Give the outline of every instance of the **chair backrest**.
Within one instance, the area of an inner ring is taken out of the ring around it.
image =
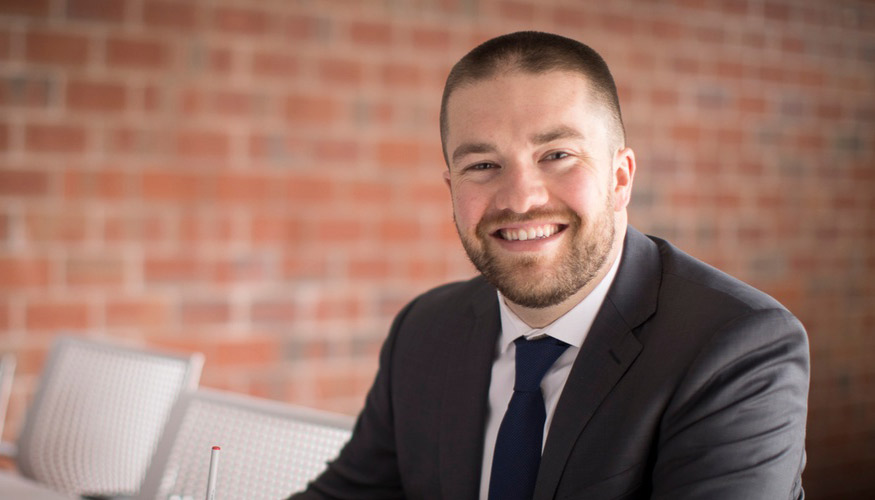
[[[7,353],[0,356],[0,437],[2,437],[4,427],[7,408],[11,393],[15,367],[16,363],[15,355]]]
[[[197,387],[204,357],[197,353],[183,355],[162,353],[151,350],[119,346],[99,341],[62,337],[53,344],[39,380],[37,389],[18,440],[18,465],[22,474],[65,493],[96,496],[131,495],[138,492],[166,422],[179,395]]]
[[[204,388],[182,396],[172,415],[143,485],[139,500],[190,498],[205,499],[212,446],[220,446],[216,489],[216,499],[280,499],[302,489],[326,467],[327,462],[335,458],[350,436],[354,418],[290,405],[284,403]]]

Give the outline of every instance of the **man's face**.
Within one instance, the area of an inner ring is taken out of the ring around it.
[[[558,71],[535,75],[513,71],[455,89],[447,104],[448,133],[446,144],[450,166],[444,176],[451,190],[455,222],[463,245],[476,268],[512,302],[527,307],[539,308],[557,305],[588,284],[604,265],[615,238],[615,213],[625,209],[629,194],[618,184],[615,166],[624,162],[626,149],[618,151],[610,132],[608,113],[602,105],[591,98],[587,80],[580,74]]]

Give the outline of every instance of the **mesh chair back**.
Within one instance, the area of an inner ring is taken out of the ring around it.
[[[2,436],[4,427],[7,408],[12,389],[12,384],[16,362],[16,357],[12,354],[5,354],[0,357],[0,436]]]
[[[253,397],[212,390],[200,389],[182,397],[173,414],[143,485],[140,500],[191,498],[205,498],[212,445],[221,446],[216,487],[216,499],[282,499],[302,489],[326,467],[328,461],[334,458],[350,436],[354,421],[352,417],[332,414]]]
[[[41,376],[37,390],[18,441],[18,466],[24,475],[65,493],[101,496],[134,494],[138,491],[171,410],[180,394],[196,387],[203,362],[202,354],[172,355],[75,338],[59,338],[53,345]]]

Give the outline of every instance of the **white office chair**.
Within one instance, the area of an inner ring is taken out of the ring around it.
[[[2,436],[4,428],[5,420],[8,404],[11,394],[16,361],[16,357],[12,354],[8,353],[0,356],[0,436]],[[0,447],[1,452],[3,447]]]
[[[17,466],[24,477],[67,495],[111,496],[132,495],[138,492],[164,426],[179,395],[197,386],[203,362],[202,354],[175,355],[75,338],[59,338],[52,346],[17,443]]]
[[[282,499],[303,488],[325,468],[328,461],[334,458],[350,436],[354,421],[353,417],[328,413],[258,398],[202,388],[181,397],[173,412],[143,485],[139,500],[205,499],[212,446],[220,446],[216,490],[216,499]]]

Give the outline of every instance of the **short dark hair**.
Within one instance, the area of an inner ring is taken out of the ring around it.
[[[616,86],[606,62],[596,51],[581,42],[555,34],[531,31],[522,31],[499,36],[489,40],[474,48],[455,64],[449,73],[443,92],[440,113],[440,131],[444,158],[449,166],[446,148],[446,142],[448,133],[447,104],[452,93],[461,86],[490,78],[500,71],[511,69],[532,74],[539,74],[557,70],[576,72],[585,76],[590,83],[593,94],[609,110],[613,123],[614,133],[622,146],[625,142],[625,134]]]

